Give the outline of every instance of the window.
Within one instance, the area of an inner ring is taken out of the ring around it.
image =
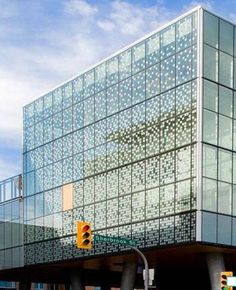
[[[223,181],[231,183],[232,181],[232,154],[229,152],[225,150],[220,149],[219,152],[219,156],[218,175],[218,179]]]
[[[225,115],[229,117],[232,117],[233,101],[233,91],[224,87],[220,86],[219,87],[219,113]]]
[[[217,148],[210,146],[204,145],[203,148],[203,174],[204,176],[216,179],[217,177]]]
[[[232,55],[233,55],[233,41],[234,37],[233,32],[233,25],[221,19],[220,20],[220,50],[221,50]]]
[[[206,142],[217,145],[217,114],[207,110],[204,110],[204,114],[203,118],[204,122],[203,123],[203,140]]]
[[[224,85],[232,88],[233,86],[233,57],[229,56],[229,55],[222,52],[220,52],[220,56],[219,73],[219,82]]]
[[[217,210],[217,182],[216,180],[212,180],[207,178],[203,178],[203,208],[204,210],[215,211]]]
[[[204,45],[204,77],[217,82],[218,80],[218,51],[215,49],[207,45]]]
[[[218,88],[217,84],[214,83],[206,80],[204,80],[204,108],[217,112],[218,110]]]
[[[230,118],[219,115],[219,146],[221,146],[228,149],[232,150],[232,119]]]
[[[218,17],[204,11],[204,42],[216,48],[218,48],[218,22],[219,24]]]
[[[227,183],[223,182],[218,182],[218,212],[220,213],[227,214],[231,214],[231,185]]]

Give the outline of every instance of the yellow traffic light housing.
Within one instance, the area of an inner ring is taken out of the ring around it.
[[[228,287],[227,284],[227,277],[229,277],[233,276],[233,272],[229,271],[227,272],[221,272],[220,280],[221,288],[219,289],[224,290],[233,290],[233,287]]]
[[[78,221],[77,224],[77,248],[86,249],[92,249],[92,239],[91,224],[87,222],[82,221]]]

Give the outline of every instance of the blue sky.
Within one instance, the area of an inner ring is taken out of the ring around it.
[[[141,0],[116,0],[112,1],[102,0],[98,1],[92,0],[0,0],[0,99],[0,180],[21,172],[22,128],[22,106],[35,99],[57,85],[78,74],[89,66],[130,43],[191,8],[197,5],[202,4],[209,9],[227,18],[236,23],[236,0],[212,0],[194,1],[180,0],[176,1],[170,0]]]

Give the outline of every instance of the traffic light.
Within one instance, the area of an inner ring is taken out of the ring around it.
[[[233,276],[233,272],[221,272],[220,280],[221,286],[221,288],[219,289],[224,290],[233,290],[233,287],[228,287],[227,284],[227,277],[229,277]]]
[[[81,221],[78,221],[77,224],[77,248],[86,249],[92,249],[92,240],[91,225],[90,223]]]

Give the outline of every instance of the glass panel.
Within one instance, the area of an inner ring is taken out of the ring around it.
[[[232,186],[230,184],[222,182],[218,182],[218,212],[220,213],[227,214],[231,214],[231,205],[232,207],[231,200],[231,188]]]
[[[217,210],[217,182],[218,181],[205,178],[203,178],[203,208],[204,210],[215,211]]]
[[[107,86],[109,86],[118,82],[118,57],[115,57],[113,58],[108,61],[107,62]]]
[[[226,244],[230,245],[231,243],[231,217],[220,215],[218,215],[218,226],[217,224],[218,230],[218,243],[222,244]]]
[[[169,56],[175,52],[175,25],[172,25],[162,31],[161,32],[161,57],[162,59],[167,57]]]
[[[143,71],[137,74],[132,77],[132,87],[133,93],[132,100],[132,104],[135,104],[139,102],[144,100],[145,98],[145,71]]]
[[[62,90],[59,88],[57,89],[53,92],[53,113],[54,113],[58,112],[62,110]]]
[[[229,152],[225,150],[221,150],[220,148],[219,152],[219,156],[218,175],[218,179],[224,181],[231,183],[232,181],[232,153]]]
[[[233,55],[233,41],[234,37],[233,30],[233,25],[221,19],[220,20],[220,50],[224,51],[232,55]]]
[[[72,109],[71,107],[63,111],[63,134],[66,134],[72,131],[73,120],[72,118],[73,116]]]
[[[233,86],[233,57],[230,56],[222,52],[220,52],[220,56],[219,73],[219,82],[224,85],[232,88]]]
[[[74,91],[73,99],[74,103],[75,103],[82,100],[83,98],[84,91],[83,93],[84,86],[83,88],[84,84],[83,76],[81,76],[79,77],[73,81]]]
[[[236,120],[233,120],[233,150],[236,151]]]
[[[232,117],[233,101],[233,91],[229,89],[225,88],[221,86],[219,86],[219,113],[225,115],[229,117]]]
[[[52,117],[50,117],[46,119],[45,118],[43,124],[44,130],[43,134],[44,138],[44,143],[50,142],[52,139],[52,127],[53,125],[52,120],[53,122]],[[36,133],[37,135],[37,132]]]
[[[119,109],[122,110],[131,106],[132,98],[132,93],[131,78],[129,78],[119,83]]]
[[[162,92],[174,86],[175,86],[175,56],[173,56],[165,60],[161,63],[161,90]]]
[[[52,115],[52,108],[53,110],[52,103],[52,94],[47,94],[49,95],[44,96],[44,118],[46,118]]]
[[[63,108],[66,108],[72,105],[72,95],[73,97],[72,83],[70,82],[66,84],[63,89]]]
[[[204,42],[208,44],[217,48],[218,48],[218,34],[219,18],[205,11],[204,12]]]
[[[217,82],[218,80],[218,51],[215,49],[207,45],[204,45],[204,77]]]
[[[147,39],[146,44],[146,62],[147,66],[153,65],[154,64],[158,62],[160,58],[160,37],[159,33],[158,33]]]
[[[32,103],[30,104],[25,107],[24,108],[24,124],[26,127],[31,126],[34,124],[34,103]]]
[[[232,212],[233,210],[232,215],[234,215],[235,217],[236,213],[236,185],[233,185],[233,190],[232,203],[233,201]]]
[[[146,70],[146,97],[149,98],[156,95],[160,93],[160,65],[158,64],[151,67]]]
[[[203,140],[206,142],[211,143],[217,145],[217,114],[207,110],[204,110],[203,123]]]
[[[94,97],[91,97],[87,99],[84,102],[84,125],[87,125],[94,122]]]
[[[95,95],[95,121],[99,120],[100,119],[105,117],[106,115],[106,91],[103,91]]]
[[[151,218],[155,218],[159,216],[159,188],[155,188],[146,191],[146,204],[145,208],[146,212],[146,217],[147,219]]]
[[[203,175],[212,178],[217,179],[217,148],[210,146],[204,145],[203,148]]]
[[[120,80],[122,80],[130,76],[131,76],[131,50],[127,50],[119,55],[119,74]]]
[[[219,115],[219,145],[221,146],[232,150],[232,119]]]
[[[106,64],[104,63],[100,65],[95,69],[95,92],[98,92],[104,89],[105,89],[106,85]]]
[[[112,86],[107,89],[107,115],[110,115],[117,112],[118,110],[118,84],[113,86]]]
[[[36,100],[34,104],[35,104],[35,114],[34,112],[35,118],[35,122],[38,122],[42,120],[44,116],[43,111],[43,98],[38,98],[40,99]]]
[[[83,107],[83,102],[82,102],[75,104],[73,107],[73,130],[76,130],[82,127],[83,125],[84,116]]]
[[[35,218],[37,218],[43,216],[44,212],[44,196],[42,192],[41,194],[39,194],[35,195]]]
[[[35,196],[30,196],[32,197],[28,197],[26,200],[26,215],[25,219],[27,220],[31,220],[35,218],[35,203],[34,205],[35,200]]]
[[[93,70],[89,72],[87,72],[84,76],[84,96],[85,98],[91,96],[93,93],[94,95],[94,70]]]
[[[176,47],[177,45],[177,50],[181,50],[191,45],[192,43],[192,21],[193,15],[190,15],[180,20],[176,25],[176,36],[177,40]]]
[[[59,113],[54,115],[53,116],[53,139],[55,139],[62,136],[62,130],[63,126],[62,121],[63,120],[62,117],[62,112]]]
[[[218,87],[216,83],[210,82],[206,80],[204,80],[204,108],[215,111],[216,113],[218,110]]]
[[[26,195],[30,195],[35,193],[35,186],[34,171],[29,173],[26,176],[26,185],[27,183],[26,190]]]
[[[145,42],[141,42],[143,43],[137,44],[137,45],[133,47],[132,52],[132,74],[134,74],[144,69],[145,67]]]
[[[191,192],[190,185],[190,180],[184,180],[186,181],[178,182],[176,185],[175,205],[175,213],[182,212],[190,210],[190,196]]]
[[[216,219],[217,215],[216,214],[208,213],[203,212],[202,217],[202,240],[207,242],[211,242],[215,243],[216,241],[216,226],[217,222]]]
[[[185,82],[186,82],[192,78],[192,62],[193,52],[192,48],[189,48],[177,54],[176,61],[176,83],[177,85],[182,83]]]
[[[236,119],[236,92],[234,92],[233,103],[233,118]],[[235,73],[236,75],[236,70]]]

